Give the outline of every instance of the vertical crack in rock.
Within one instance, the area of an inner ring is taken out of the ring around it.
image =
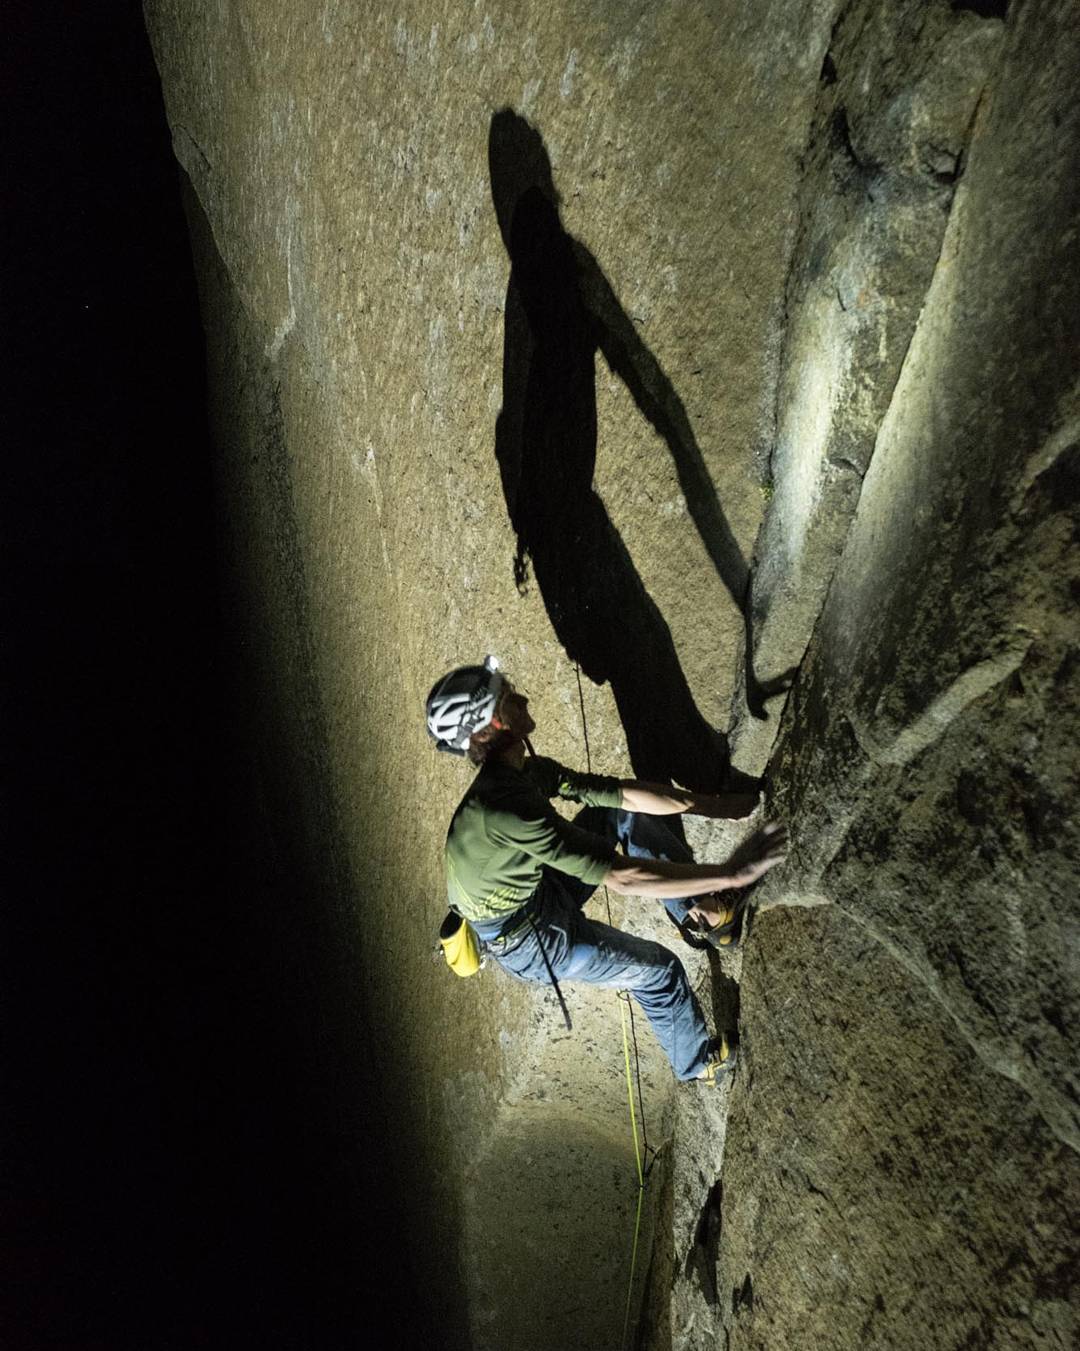
[[[696,1275],[706,1299],[711,1306],[719,1302],[716,1267],[722,1220],[722,1202],[723,1188],[722,1179],[718,1179],[709,1190],[700,1213],[691,1248],[687,1256],[685,1270],[687,1277]]]
[[[790,679],[775,679],[798,668],[820,613],[858,501],[876,437],[904,364],[922,304],[936,270],[968,144],[999,45],[1000,25],[971,29],[938,6],[884,18],[870,2],[845,5],[835,21],[821,71],[818,100],[803,162],[799,218],[785,289],[783,345],[769,473],[772,495],[755,549],[744,678],[733,705],[733,740],[740,769],[760,773],[771,752]]]

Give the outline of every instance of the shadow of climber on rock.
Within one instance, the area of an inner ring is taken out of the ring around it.
[[[635,774],[709,792],[732,784],[726,736],[709,725],[698,710],[678,660],[668,626],[646,590],[593,485],[597,443],[595,355],[598,349],[670,450],[688,509],[718,574],[742,614],[748,587],[748,568],[722,512],[683,406],[655,358],[643,343],[591,253],[562,229],[549,159],[539,133],[522,117],[505,108],[493,117],[488,141],[493,204],[512,265],[505,309],[503,404],[496,426],[496,450],[506,502],[518,545],[513,574],[520,590],[526,585],[530,559],[550,620],[567,653],[594,683],[611,682]]]

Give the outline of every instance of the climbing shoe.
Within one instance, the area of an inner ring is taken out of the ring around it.
[[[677,920],[668,912],[672,923],[676,926],[683,941],[693,948],[700,950],[707,949],[710,945],[697,920],[689,916],[685,916],[682,921]]]
[[[688,919],[686,923],[694,925],[699,947],[705,945],[720,949],[730,948],[736,946],[742,934],[742,923],[747,901],[746,892],[740,892],[735,898],[717,907],[724,916],[721,922],[710,927],[704,921]]]
[[[702,1072],[697,1077],[698,1081],[710,1085],[716,1085],[733,1071],[737,1058],[737,1048],[730,1042],[725,1034],[721,1034],[710,1043],[709,1060]]]

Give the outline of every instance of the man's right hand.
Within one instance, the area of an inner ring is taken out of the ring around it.
[[[617,894],[647,896],[661,899],[687,897],[705,897],[714,892],[747,887],[784,858],[787,838],[786,829],[777,823],[768,823],[741,844],[725,863],[685,863],[626,856],[616,852],[610,868],[602,883]],[[709,921],[706,911],[701,914]]]
[[[787,835],[786,827],[777,822],[768,822],[756,831],[735,850],[724,867],[724,872],[730,879],[730,884],[737,888],[749,886],[786,857]]]

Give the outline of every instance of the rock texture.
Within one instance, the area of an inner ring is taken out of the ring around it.
[[[1002,41],[1002,23],[985,21],[967,6],[848,3],[838,14],[821,67],[819,88],[801,176],[799,231],[785,295],[783,374],[777,394],[777,426],[768,479],[772,499],[757,543],[750,625],[752,660],[736,715],[742,759],[760,773],[776,726],[758,727],[767,693],[800,664],[852,520],[883,415],[888,408],[936,263],[979,106]]]
[[[716,1270],[718,1317],[731,1347],[823,1346],[868,1348],[1069,1347],[1076,1335],[1074,1216],[1078,1198],[1076,1154],[1056,1138],[1030,1097],[1006,1077],[991,1071],[919,982],[835,905],[807,911],[773,911],[762,918],[746,957],[743,984],[743,1070],[728,1126]]]
[[[1075,1213],[1080,1179],[1077,1163],[1076,744],[1077,270],[1076,120],[1066,91],[1078,52],[1068,5],[1025,5],[1004,23],[957,8],[952,25],[988,24],[1001,48],[980,95],[928,289],[898,377],[880,367],[869,389],[884,408],[854,512],[822,493],[810,499],[844,549],[817,583],[826,596],[785,710],[770,771],[775,804],[796,829],[792,861],[764,887],[740,987],[745,1070],[734,1089],[724,1165],[713,1325],[685,1345],[887,1347],[1069,1347],[1077,1338]],[[771,541],[792,536],[769,520],[759,541],[759,578],[783,572]],[[793,470],[778,441],[776,514],[790,512],[782,477]],[[777,639],[777,669],[799,655]]]
[[[226,601],[268,866],[318,883],[267,924],[266,950],[315,990],[325,1030],[304,1061],[309,1087],[340,1112],[340,1192],[360,1204],[349,1102],[377,1095],[386,1119],[380,1166],[397,1178],[423,1303],[410,1320],[442,1345],[524,1351],[619,1344],[636,1189],[615,997],[572,987],[570,1037],[549,994],[486,972],[459,983],[429,961],[442,908],[441,838],[470,771],[430,752],[419,715],[429,683],[445,668],[494,650],[533,698],[538,748],[572,763],[714,786],[734,764],[769,776],[772,808],[793,821],[794,857],[765,887],[744,954],[687,963],[717,1024],[742,1018],[743,1065],[733,1084],[711,1098],[674,1086],[640,1025],[643,1095],[656,1161],[631,1312],[639,1347],[1065,1345],[1076,1331],[1066,1217],[1076,1189],[1075,631],[1076,118],[1069,4],[946,3],[563,4],[528,15],[512,4],[297,5],[250,0],[207,6],[148,0],[146,11],[187,194],[209,349]],[[671,929],[642,903],[617,904],[614,919],[663,938]],[[731,848],[729,835],[690,828],[698,854]],[[357,1026],[370,1059],[349,1059]],[[749,624],[740,611],[753,557]]]

